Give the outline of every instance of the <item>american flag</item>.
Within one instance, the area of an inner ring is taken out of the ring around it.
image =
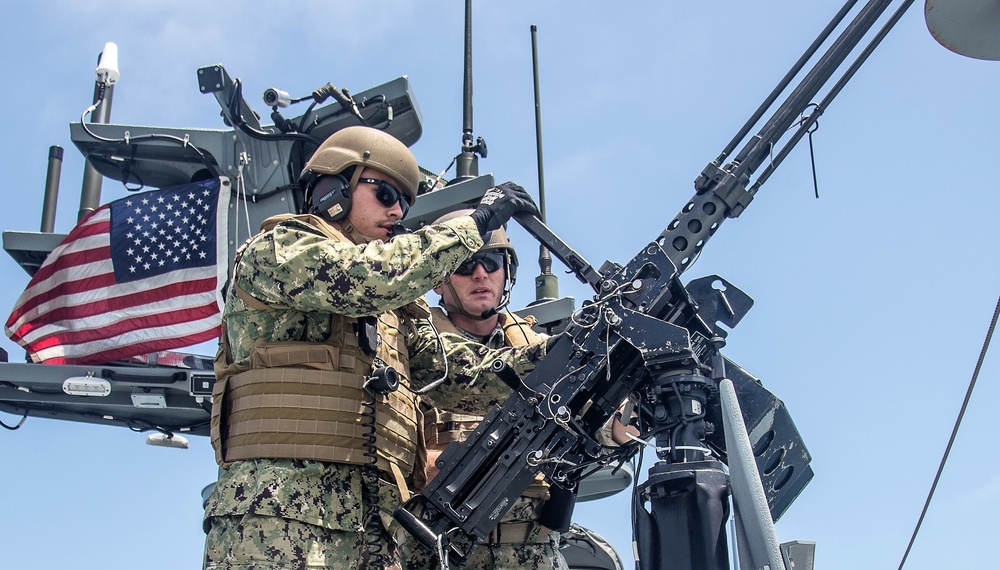
[[[103,205],[79,222],[56,249],[52,251],[22,293],[5,325],[8,336],[25,348],[33,361],[54,364],[96,364],[195,344],[216,338],[220,332],[221,292],[228,268],[227,225],[229,182],[222,178],[140,193]]]

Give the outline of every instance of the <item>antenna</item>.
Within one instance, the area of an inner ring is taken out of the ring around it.
[[[540,218],[544,224],[546,219],[543,158],[541,124],[540,96],[537,50],[537,25],[530,25],[531,36],[535,110],[537,161]],[[558,298],[558,278],[551,271],[552,261],[550,252],[545,246],[540,244],[538,261],[540,269],[540,273],[535,281],[536,295],[535,303],[552,300]]]
[[[462,147],[460,154],[456,158],[456,181],[478,176],[478,155],[484,158],[488,155],[485,141],[482,137],[478,137],[473,145],[473,114],[472,99],[473,89],[472,66],[472,0],[465,0],[465,40],[464,63],[463,102],[463,124]]]
[[[116,44],[112,42],[107,42],[98,59],[98,66],[95,70],[95,84],[93,100],[93,104],[90,110],[90,122],[104,124],[109,123],[114,87],[120,77],[120,73],[118,69],[118,49]],[[81,194],[80,208],[78,214],[78,221],[99,207],[102,187],[102,176],[88,161],[85,165]]]

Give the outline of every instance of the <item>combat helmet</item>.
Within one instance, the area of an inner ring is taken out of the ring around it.
[[[484,245],[476,252],[493,251],[502,251],[504,255],[505,283],[499,304],[491,314],[494,314],[509,303],[511,292],[515,282],[518,263],[516,252],[504,228],[500,228],[488,232],[484,237]],[[433,224],[438,224],[462,216],[471,214],[474,210],[470,208],[450,212],[438,218]],[[472,315],[460,307],[460,311],[467,316],[474,318],[484,318],[489,315]]]
[[[409,149],[400,141],[386,132],[366,126],[350,126],[333,133],[314,152],[300,175],[300,183],[305,191],[307,207],[327,214],[335,221],[345,218],[350,210],[350,193],[356,185],[364,168],[373,168],[393,178],[402,186],[401,190],[406,196],[410,205],[415,204],[420,177],[417,161]],[[335,186],[312,194],[317,181],[326,177],[334,177]],[[352,170],[349,181],[344,175],[348,169]]]

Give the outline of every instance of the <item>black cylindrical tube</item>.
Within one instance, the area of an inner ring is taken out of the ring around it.
[[[45,232],[54,232],[54,227],[63,156],[63,148],[57,145],[52,145],[49,149],[48,162],[43,203],[40,231]]]

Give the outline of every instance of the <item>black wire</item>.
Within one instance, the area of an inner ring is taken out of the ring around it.
[[[928,495],[909,542],[898,567],[898,570],[902,569],[914,543],[918,532],[924,519],[957,435],[957,433],[968,405],[987,351],[1000,314],[1000,297],[998,299],[989,328],[967,391],[947,445]]]
[[[0,426],[9,430],[13,431],[19,429],[24,423],[28,415],[27,411],[25,411],[20,420],[15,426],[10,426],[5,423],[0,419]]]
[[[208,159],[203,151],[194,145],[187,139],[165,134],[149,134],[130,137],[126,142],[125,138],[114,139],[103,137],[91,131],[86,122],[81,119],[81,125],[85,132],[92,138],[101,142],[118,143],[123,143],[130,146],[134,143],[141,143],[147,140],[164,140],[177,143],[181,146],[192,150],[206,167],[217,176],[219,172],[215,165]]]
[[[249,125],[240,108],[240,104],[243,100],[242,93],[242,84],[240,78],[233,79],[233,92],[228,103],[229,109],[229,115],[233,118],[234,126],[253,138],[260,140],[291,140],[308,142],[318,146],[323,142],[305,133],[291,132],[293,133],[271,133],[255,129]]]
[[[24,410],[25,417],[30,411],[54,412],[73,416],[102,425],[120,426],[141,434],[146,431],[157,431],[171,436],[173,432],[191,432],[210,425],[210,421],[203,421],[181,426],[161,426],[139,418],[131,418],[113,417],[110,421],[102,414],[78,411],[62,406],[45,403],[36,403],[31,406],[15,406]]]
[[[303,114],[300,119],[298,130],[301,132],[308,134],[308,133],[312,128],[311,126],[309,130],[305,129],[305,124],[311,113],[317,104],[315,99],[309,106]]]
[[[632,544],[634,553],[636,570],[640,569],[640,553],[638,547],[638,538],[637,529],[640,509],[646,514],[644,505],[643,505],[638,483],[639,473],[642,468],[644,456],[645,446],[640,446],[636,460],[634,464],[632,487],[632,507],[631,512],[632,534]]]

